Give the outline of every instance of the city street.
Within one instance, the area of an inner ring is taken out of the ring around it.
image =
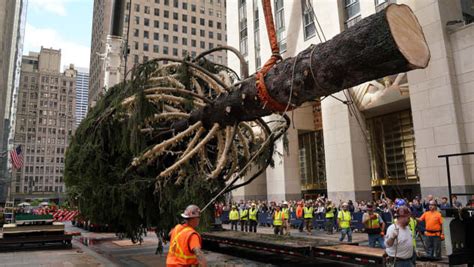
[[[157,239],[153,232],[149,232],[142,244],[134,244],[128,239],[119,240],[114,233],[94,233],[73,226],[67,222],[67,231],[76,232],[81,232],[81,236],[74,237],[72,249],[38,250],[11,252],[0,253],[0,266],[138,266],[166,266],[166,256],[155,255]],[[304,260],[273,254],[267,254],[260,251],[253,251],[246,249],[238,249],[220,246],[219,252],[205,251],[209,266],[291,266],[295,264],[302,266],[312,266],[316,264],[323,264],[327,266],[352,266],[350,265],[318,260],[316,261]],[[292,229],[291,235],[316,239],[324,239],[336,242],[340,234],[327,235],[322,232],[313,230],[313,236],[308,236],[304,233],[299,233],[297,229]],[[367,238],[365,233],[354,233],[353,240],[363,246],[367,246]],[[261,227],[257,230],[261,233],[269,234],[273,231],[271,227]],[[432,263],[425,263],[419,262],[419,266],[425,266]],[[445,266],[444,261],[435,266]],[[168,245],[165,245],[165,253],[168,249]],[[229,228],[226,224],[223,228]]]

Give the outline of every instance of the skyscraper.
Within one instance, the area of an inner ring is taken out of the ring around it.
[[[180,58],[186,55],[195,56],[204,51],[226,44],[226,5],[224,0],[135,0],[131,1],[126,0],[126,7],[124,11],[124,38],[126,40],[128,24],[130,23],[128,42],[130,53],[127,60],[127,72],[137,64],[162,56]],[[106,37],[109,33],[111,18],[111,1],[103,1],[95,0],[94,6],[90,68],[89,105],[94,106],[104,86],[103,82],[105,69],[103,62],[103,57],[105,50]],[[227,60],[225,51],[219,51],[207,56],[211,60],[220,64],[226,64]]]
[[[10,178],[8,167],[8,153],[4,153],[14,147],[9,142],[12,136],[14,128],[19,75],[23,43],[23,39],[26,20],[27,0],[5,0],[0,2],[0,203],[5,197],[5,186]]]
[[[76,107],[75,111],[76,123],[76,128],[85,117],[87,113],[88,107],[88,99],[89,77],[89,70],[82,68],[77,68],[76,89]]]
[[[11,187],[12,197],[16,201],[32,198],[62,199],[65,191],[64,180],[64,154],[75,127],[75,114],[76,80],[77,72],[72,65],[61,74],[60,69],[61,50],[42,48],[39,53],[32,52],[27,56],[23,56],[18,104],[18,110],[14,146],[21,145],[23,153],[23,165],[20,169],[13,172]]]

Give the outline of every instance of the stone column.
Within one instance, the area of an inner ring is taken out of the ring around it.
[[[364,200],[371,199],[371,179],[368,149],[363,133],[354,115],[351,115],[348,106],[333,98],[329,97],[322,101],[322,114],[325,152],[327,188],[329,198],[337,202],[351,200]],[[340,99],[345,99],[345,95],[341,92],[334,95]],[[363,118],[360,122],[363,123]]]

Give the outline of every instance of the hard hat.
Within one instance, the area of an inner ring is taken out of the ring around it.
[[[411,214],[411,212],[409,208],[405,206],[400,206],[397,210],[395,215],[398,217],[409,217]]]
[[[232,208],[236,208],[236,205],[232,205]]]
[[[395,206],[398,208],[402,206],[405,206],[406,204],[405,200],[403,199],[397,199],[395,202]]]
[[[200,211],[199,207],[193,204],[191,205],[189,205],[181,215],[182,218],[188,219],[192,218],[196,218],[200,217]]]
[[[283,205],[288,205],[288,203],[289,202],[285,201],[284,200]]]
[[[250,205],[255,206],[256,206],[256,203],[253,203]]]
[[[348,206],[348,203],[344,202],[344,204],[343,202],[341,206]]]

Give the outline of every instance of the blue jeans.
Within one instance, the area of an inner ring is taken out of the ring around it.
[[[381,248],[385,249],[384,240],[384,238],[379,234],[368,234],[369,244],[370,247],[376,247],[376,242],[378,242]]]
[[[426,236],[426,247],[427,251],[426,252],[428,257],[433,258],[441,258],[441,241],[439,236]]]
[[[343,241],[347,233],[348,238],[348,242],[352,242],[352,230],[349,226],[349,228],[345,228],[341,229],[341,236],[339,240],[339,241]]]
[[[398,259],[395,264],[395,267],[411,267],[415,266],[412,261],[411,259],[404,260],[400,260]]]

